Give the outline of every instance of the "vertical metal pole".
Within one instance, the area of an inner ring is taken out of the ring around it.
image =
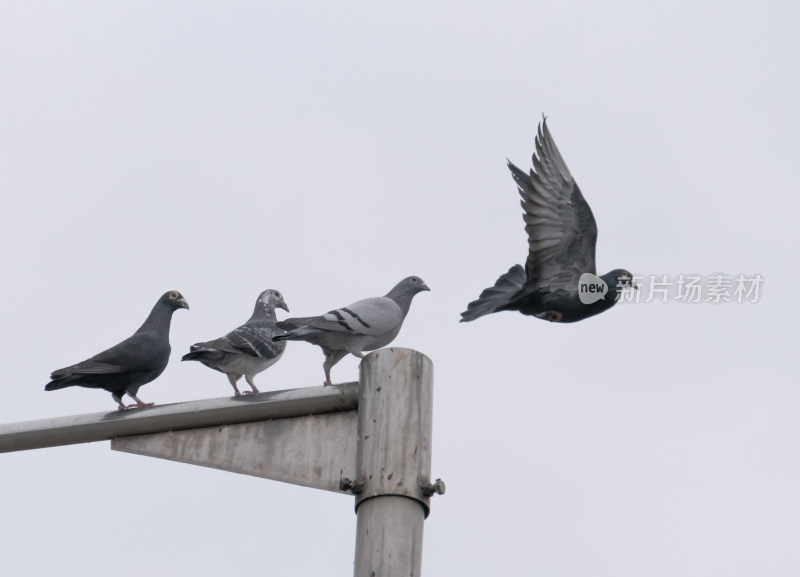
[[[421,567],[424,520],[429,511],[429,500],[422,488],[430,484],[432,411],[433,365],[429,358],[414,350],[394,348],[373,352],[362,360],[359,388],[357,468],[359,488],[356,499],[357,529],[354,577],[418,577],[421,573]]]

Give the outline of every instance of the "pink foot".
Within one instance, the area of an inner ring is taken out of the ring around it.
[[[129,409],[142,408],[147,407],[154,406],[154,402],[146,403],[140,402],[140,403],[128,405],[126,408]]]

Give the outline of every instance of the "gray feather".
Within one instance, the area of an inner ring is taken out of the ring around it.
[[[468,304],[467,310],[461,313],[461,322],[470,321],[487,314],[505,310],[516,310],[523,314],[557,322],[575,322],[602,312],[615,304],[620,293],[616,289],[601,300],[584,305],[578,294],[580,277],[585,273],[596,274],[595,251],[597,228],[593,214],[571,174],[551,135],[545,119],[539,126],[535,142],[535,152],[532,157],[533,169],[527,174],[508,160],[508,167],[518,187],[528,239],[528,254],[524,270],[517,264],[498,279],[493,287],[484,290],[478,299]],[[609,278],[629,279],[633,276],[623,269],[615,269]]]
[[[109,391],[121,410],[126,408],[121,399],[126,393],[137,401],[137,406],[146,406],[136,396],[140,387],[150,382],[159,376],[167,366],[171,349],[169,342],[169,331],[173,312],[180,308],[189,308],[187,302],[178,291],[169,291],[160,298],[143,324],[131,337],[83,362],[54,371],[51,375],[51,382],[44,387],[46,391],[56,390],[71,386],[78,386],[90,388],[99,388]]]
[[[275,337],[284,334],[283,330],[277,327],[275,309],[280,308],[289,310],[280,292],[269,289],[262,292],[257,299],[252,316],[242,325],[220,338],[205,342],[197,343],[190,348],[190,352],[183,356],[182,360],[196,360],[213,369],[226,374],[237,395],[240,393],[236,383],[241,376],[245,377],[253,392],[259,392],[253,381],[254,376],[263,371],[279,360],[285,349],[285,343],[273,341]]]
[[[321,346],[326,356],[325,369],[326,379],[325,384],[330,385],[330,368],[348,353],[361,357],[363,351],[374,350],[390,344],[399,333],[414,296],[422,291],[430,290],[420,277],[411,276],[401,281],[386,296],[363,299],[345,307],[333,310],[323,315],[311,317],[291,318],[276,324],[288,332],[273,339],[277,341],[290,340],[301,340]]]

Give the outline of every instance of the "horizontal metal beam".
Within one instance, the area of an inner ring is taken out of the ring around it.
[[[250,422],[342,411],[356,409],[358,404],[358,383],[346,383],[341,385],[312,387],[222,398],[161,405],[145,408],[105,413],[96,413],[0,425],[0,453],[108,440],[120,437],[219,425]]]

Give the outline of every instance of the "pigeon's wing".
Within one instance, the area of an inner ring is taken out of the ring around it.
[[[51,379],[56,379],[74,375],[85,375],[114,374],[124,372],[125,369],[117,364],[102,362],[90,359],[62,369],[54,371],[51,375]]]
[[[367,336],[380,335],[393,330],[403,321],[403,314],[401,309],[392,299],[385,297],[376,297],[358,301],[346,307],[334,310],[317,317],[312,317],[288,319],[277,324],[285,328],[306,326],[324,331]]]
[[[520,193],[529,242],[529,253],[525,267],[527,279],[523,292],[530,292],[541,289],[553,291],[560,289],[575,291],[581,274],[585,272],[596,273],[595,250],[597,234],[596,223],[590,208],[569,171],[549,131],[545,119],[539,127],[535,143],[536,151],[532,158],[534,168],[528,175],[509,161],[508,165]]]
[[[284,332],[274,327],[258,327],[243,325],[230,333],[224,338],[228,352],[237,352],[264,359],[272,359],[281,355],[285,347],[285,343],[277,342],[273,342],[273,337]]]
[[[159,366],[160,352],[155,335],[148,333],[136,333],[127,339],[87,360],[62,370],[63,371],[69,370],[71,374],[104,374],[149,371]]]

